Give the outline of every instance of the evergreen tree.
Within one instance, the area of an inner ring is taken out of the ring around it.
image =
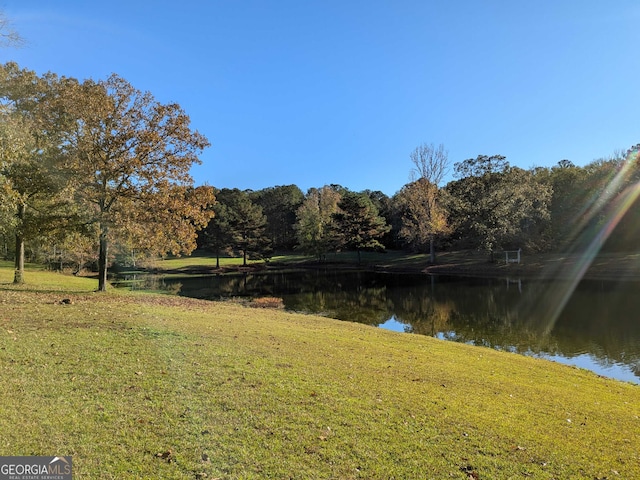
[[[229,224],[229,210],[225,201],[223,190],[217,193],[216,203],[212,208],[214,212],[214,216],[210,221],[208,225],[203,231],[201,236],[202,240],[202,245],[206,248],[212,250],[216,256],[216,268],[220,268],[220,256],[222,253],[229,252],[232,246],[233,241]]]
[[[296,213],[304,199],[304,195],[300,189],[295,185],[286,185],[267,188],[252,193],[250,196],[255,203],[261,206],[265,215],[267,220],[266,229],[266,233],[272,241],[273,248],[277,249],[292,250],[296,243],[296,233],[295,229],[296,219]]]
[[[266,234],[267,221],[261,207],[252,202],[249,194],[238,189],[229,190],[224,189],[219,192],[219,203],[223,204],[224,208],[220,207],[223,216],[222,221],[219,225],[221,235],[226,235],[222,240],[223,244],[228,239],[232,248],[242,254],[243,260],[243,266],[247,264],[247,258],[261,258],[266,259],[270,257],[272,253],[271,241]]]
[[[380,216],[375,206],[367,195],[353,192],[347,192],[342,197],[338,205],[339,211],[333,214],[335,237],[340,247],[356,250],[358,254],[358,263],[361,263],[361,250],[384,250],[384,245],[379,241],[390,229],[385,220]]]

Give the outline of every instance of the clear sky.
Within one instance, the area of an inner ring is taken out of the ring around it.
[[[372,189],[392,195],[409,181],[410,153],[420,143],[444,144],[452,163],[485,154],[503,154],[511,164],[523,167],[550,166],[565,158],[580,166],[640,142],[640,3],[636,0],[439,0],[185,0],[177,1],[155,0],[4,0],[0,6],[27,43],[22,49],[0,49],[0,61],[15,60],[22,68],[85,79],[104,79],[115,72],[141,90],[149,91],[161,102],[178,102],[191,117],[192,126],[207,136],[212,145],[200,156],[204,164],[192,169],[196,184],[256,189],[296,183],[303,191],[335,182],[356,191]]]

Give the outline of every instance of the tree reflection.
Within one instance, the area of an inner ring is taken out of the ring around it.
[[[288,310],[320,314],[340,319],[378,326],[391,319],[406,325],[405,331],[526,354],[549,355],[571,358],[587,354],[605,367],[615,364],[623,364],[640,376],[640,323],[634,320],[640,310],[640,296],[635,295],[640,285],[635,282],[581,282],[568,300],[559,298],[566,289],[562,283],[511,280],[450,278],[419,275],[397,275],[358,271],[349,272],[305,270],[301,271],[222,275],[200,278],[179,278],[181,295],[213,299],[238,296],[273,296],[282,297]]]

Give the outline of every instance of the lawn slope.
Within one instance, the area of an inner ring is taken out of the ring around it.
[[[640,478],[640,388],[598,377],[592,373],[544,361],[496,351],[322,318],[162,295],[92,292],[94,281],[32,271],[24,287],[10,285],[11,269],[0,269],[0,455],[73,455],[76,478],[222,478],[226,479],[299,478],[373,479],[466,478]]]

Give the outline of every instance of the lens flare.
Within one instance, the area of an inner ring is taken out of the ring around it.
[[[596,215],[605,214],[605,220],[601,229],[595,232],[588,232],[573,236],[576,244],[589,246],[580,253],[571,252],[567,258],[572,258],[577,255],[578,260],[574,262],[566,261],[558,265],[550,275],[557,278],[566,278],[566,282],[554,282],[547,294],[552,301],[548,303],[551,307],[543,313],[548,320],[547,327],[545,333],[550,333],[564,308],[600,250],[615,228],[640,195],[640,182],[635,183],[619,192],[622,185],[628,183],[632,171],[638,160],[638,148],[628,152],[626,159],[598,198],[585,210],[589,212],[579,223],[574,231],[582,230]]]

